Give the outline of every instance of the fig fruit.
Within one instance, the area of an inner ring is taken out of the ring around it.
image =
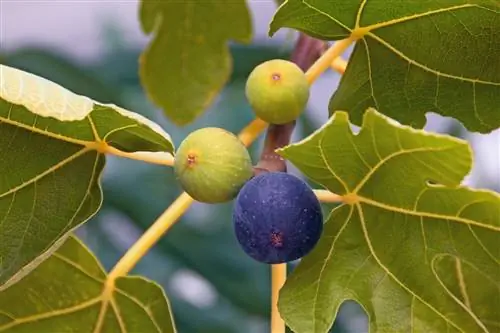
[[[274,264],[292,261],[301,258],[312,250],[320,238],[323,228],[323,218],[320,203],[309,185],[295,176],[282,172],[267,172],[254,177],[243,186],[236,199],[233,209],[233,225],[237,239],[244,251],[252,258],[263,263]]]
[[[197,130],[189,134],[181,143],[176,153],[174,168],[174,172],[182,187],[193,199],[206,203],[219,203],[229,201],[235,197],[240,189],[253,175],[253,168],[251,158],[245,146],[234,134],[223,129],[214,127],[210,127]]]
[[[294,63],[286,60],[278,59],[274,59],[262,63],[254,68],[247,79],[245,91],[247,99],[257,117],[271,124],[282,124],[290,122],[296,119],[302,113],[305,108],[309,98],[309,84],[303,71]]]

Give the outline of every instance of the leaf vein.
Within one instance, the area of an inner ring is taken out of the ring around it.
[[[118,306],[117,305],[113,296],[111,296],[110,301],[113,312],[114,311],[118,324],[120,328],[120,332],[123,333],[127,333],[126,327],[121,316],[121,314]]]
[[[468,225],[469,230],[474,238],[475,238],[479,245],[483,250],[493,261],[499,265],[500,265],[500,260],[495,257],[487,248],[482,241],[476,234],[470,225]]]
[[[374,259],[382,270],[387,273],[387,275],[403,289],[411,295],[427,306],[432,310],[439,316],[449,323],[459,331],[464,332],[452,322],[443,314],[438,310],[417,295],[410,289],[403,284],[380,260],[376,254],[375,250],[372,244],[366,227],[366,223],[361,205],[357,202],[356,207],[357,207],[360,220],[360,222],[364,237],[367,243],[367,245]]]
[[[32,178],[13,188],[3,193],[0,193],[0,198],[1,198],[16,192],[34,183],[53,172],[71,162],[77,158],[90,151],[90,148],[84,148],[66,158],[49,168],[45,171]]]
[[[365,50],[367,58],[368,75],[369,83],[370,83],[371,97],[374,103],[377,110],[380,110],[379,105],[375,96],[373,79],[372,74],[372,70],[370,53],[368,45],[365,39],[363,38],[362,40],[365,47]]]
[[[422,235],[422,237],[424,248],[424,259],[426,264],[429,264],[430,262],[428,256],[428,252],[429,248],[427,242],[425,230],[423,217],[421,215],[419,219],[420,223]]]
[[[162,333],[162,331],[149,307],[144,304],[135,297],[124,291],[116,287],[115,291],[119,293],[128,298],[135,303],[142,309],[146,312],[146,314],[150,317],[153,324],[158,331],[160,333]]]
[[[373,33],[370,32],[365,35],[371,37],[387,48],[398,56],[404,60],[421,69],[432,74],[460,81],[466,82],[479,83],[487,85],[500,86],[500,82],[496,82],[469,78],[465,77],[461,77],[454,75],[442,72],[432,69],[427,66],[416,61],[412,59],[402,52],[393,46],[388,42]]]
[[[92,279],[96,282],[103,284],[105,281],[102,279],[93,275],[87,271],[80,265],[56,252],[52,254],[53,257],[58,259],[63,262],[74,268],[81,273],[82,273]]]
[[[433,262],[431,265],[431,269],[436,279],[441,286],[452,299],[466,312],[467,312],[476,323],[485,333],[489,333],[489,331],[484,325],[477,317],[474,312],[470,309],[459,299],[452,293],[440,278],[435,269],[435,265],[434,264],[437,259],[437,258],[445,256],[451,256],[452,255],[446,254],[441,254],[443,255],[436,256],[433,258]],[[456,259],[456,257],[452,256],[453,257]]]
[[[90,112],[87,116],[87,118],[96,142],[101,142],[102,140],[100,137],[99,132],[98,134],[97,128],[93,120],[92,119]]]
[[[340,236],[349,223],[353,212],[353,208],[351,205],[350,209],[349,214],[339,231],[335,236],[330,247],[328,254],[325,259],[319,273],[318,279],[318,283],[314,297],[312,310],[313,316],[312,324],[314,333],[316,330],[316,311],[319,294],[319,292],[321,285],[322,277],[333,253],[336,242],[340,237]]]
[[[417,152],[437,152],[444,151],[453,147],[448,146],[446,147],[438,148],[424,147],[408,149],[402,149],[399,151],[394,152],[386,156],[375,165],[363,178],[351,193],[358,193],[375,172],[384,164],[393,158],[405,154],[409,154]],[[398,136],[397,139],[398,143],[401,147],[401,144]]]
[[[327,13],[322,11],[319,9],[308,3],[307,1],[303,0],[303,3],[311,9],[327,17],[339,25],[343,28],[350,32],[352,32],[352,29],[347,26],[340,21],[335,18]]]
[[[44,130],[27,125],[10,119],[10,112],[9,114],[9,118],[1,117],[0,115],[0,122],[1,122],[33,132],[39,134],[55,139],[79,145],[85,146],[89,146],[95,143],[93,141],[89,141],[81,140],[69,137]]]
[[[363,0],[360,5],[356,15],[355,29],[360,27],[360,24],[362,13],[367,2],[367,0]]]
[[[500,227],[495,226],[478,222],[473,220],[456,216],[448,216],[440,214],[420,211],[414,211],[414,210],[397,207],[387,204],[375,201],[365,197],[358,196],[359,202],[374,206],[375,207],[390,211],[416,216],[432,218],[436,219],[449,220],[466,224],[467,225],[472,225],[486,229],[496,231],[500,231]]]
[[[394,19],[387,21],[374,24],[362,27],[362,29],[367,29],[365,30],[371,31],[385,27],[406,22],[428,16],[434,15],[439,13],[448,12],[452,12],[452,11],[470,7],[476,7],[485,9],[484,7],[471,4],[462,4],[464,5],[459,5],[428,11],[423,13],[410,15]]]
[[[472,312],[472,309],[470,299],[468,294],[466,285],[462,269],[462,265],[460,260],[459,258],[455,258],[455,264],[456,272],[459,284],[460,290],[461,293],[465,304],[467,308],[469,308]]]
[[[358,148],[351,135],[347,135],[347,137],[352,146],[354,151],[358,157],[367,169],[369,170],[372,168],[364,158],[362,154],[360,152]]]
[[[16,318],[15,320],[4,325],[0,327],[0,331],[5,331],[8,329],[15,327],[19,325],[37,321],[40,320],[47,319],[52,317],[61,316],[84,310],[100,302],[102,298],[96,297],[86,301],[70,307],[65,308],[39,314],[32,315],[20,318]]]
[[[139,127],[139,125],[137,124],[131,124],[129,125],[128,125],[116,128],[110,131],[104,136],[102,140],[107,143],[109,144],[111,143],[107,141],[107,138],[111,135],[124,130]]]
[[[319,141],[318,144],[318,148],[320,151],[320,155],[327,168],[331,173],[344,188],[344,190],[347,194],[349,191],[349,189],[346,183],[338,176],[330,165],[326,157],[326,155],[324,151],[323,146],[324,135],[322,136],[321,136]]]
[[[12,265],[14,265],[21,255],[21,251],[19,251],[23,248],[26,236],[31,226],[34,215],[36,209],[37,199],[37,185],[36,187],[37,182],[35,181],[33,184],[33,202],[31,208],[30,215],[28,221],[26,221],[26,226],[23,232],[18,246],[16,250],[15,249],[16,254],[15,258],[11,261]]]
[[[474,82],[472,82],[472,86],[473,102],[473,106],[474,114],[478,120],[483,126],[488,127],[489,125],[484,122],[482,118],[479,114],[479,112],[477,108],[476,93],[476,83]]]

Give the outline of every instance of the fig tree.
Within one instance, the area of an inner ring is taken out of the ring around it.
[[[249,103],[253,109],[256,116],[269,123],[276,124],[283,124],[294,120],[302,113],[305,108],[309,98],[309,85],[303,71],[294,63],[286,60],[278,59],[274,59],[262,63],[255,67],[247,79],[246,86],[246,96]]]
[[[193,198],[198,201],[208,203],[220,203],[233,199],[244,184],[254,174],[250,156],[246,148],[234,134],[223,129],[214,127],[209,127],[197,130],[189,134],[180,145],[176,153],[174,171],[183,189]]]
[[[259,262],[274,264],[292,261],[302,257],[311,251],[318,241],[323,229],[323,218],[320,203],[309,185],[295,176],[282,172],[267,172],[254,177],[243,186],[236,199],[233,210],[233,224],[237,240],[248,255]]]

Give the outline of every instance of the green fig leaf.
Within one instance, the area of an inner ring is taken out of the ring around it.
[[[197,2],[191,1],[171,1],[141,0],[140,17],[144,33],[156,35],[141,56],[140,63],[140,77],[150,99],[161,108],[169,119],[178,125],[186,125],[195,120],[214,100],[230,77],[232,62],[228,45],[229,39],[244,43],[250,42],[252,35],[251,19],[245,0],[231,1],[226,0]]]
[[[498,306],[500,302],[500,284],[498,278],[500,267],[500,194],[491,191],[470,189],[459,184],[471,169],[472,155],[467,142],[448,136],[432,134],[401,125],[372,109],[365,111],[362,128],[358,134],[352,134],[347,113],[339,111],[320,129],[304,140],[280,150],[280,154],[289,160],[315,182],[344,197],[344,203],[333,210],[326,223],[324,233],[315,249],[303,259],[287,281],[280,294],[279,309],[286,322],[295,332],[319,333],[328,331],[342,302],[350,298],[359,302],[370,317],[370,332],[490,332],[499,331]]]
[[[105,289],[106,273],[94,255],[75,237],[71,235],[59,249],[21,281],[0,293],[0,332],[17,333],[48,332],[91,332],[98,333],[111,332],[148,332],[171,333],[176,332],[169,302],[160,286],[153,282],[141,277],[130,276],[117,278],[113,289]]]
[[[351,121],[360,126],[363,114],[368,107],[374,107],[380,112],[405,124],[415,127],[424,127],[426,112],[433,112],[460,120],[468,130],[486,133],[500,127],[500,56],[500,2],[492,0],[443,0],[402,2],[388,1],[370,1],[288,0],[277,12],[271,24],[271,34],[283,27],[295,28],[315,37],[328,40],[336,40],[350,37],[356,43],[345,73],[329,104],[330,115],[337,110],[349,110]]]
[[[101,206],[102,196],[99,180],[105,162],[104,153],[110,149],[124,153],[143,152],[150,153],[173,153],[174,147],[169,135],[156,124],[141,116],[111,104],[101,104],[86,97],[77,95],[48,80],[11,67],[0,65],[0,191],[0,290],[4,289],[27,274],[56,249],[67,234],[95,214]]]

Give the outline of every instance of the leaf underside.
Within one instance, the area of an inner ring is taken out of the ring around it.
[[[169,136],[155,124],[138,115],[110,104],[101,104],[73,93],[43,78],[0,64],[0,167],[2,171],[0,175],[0,290],[17,281],[28,273],[53,252],[68,233],[96,213],[103,201],[99,180],[105,161],[104,155],[95,149],[100,144],[104,144],[125,152],[146,151],[173,152],[174,147]]]
[[[175,333],[175,328],[169,303],[160,286],[155,283],[141,277],[122,277],[117,279],[115,287],[110,294],[103,293],[106,274],[97,260],[85,246],[75,236],[69,236],[62,246],[20,282],[3,291],[0,298],[0,332],[26,333],[39,332],[78,332],[111,333],[144,332]]]
[[[195,120],[214,100],[229,78],[232,66],[232,62],[228,47],[228,41],[249,42],[252,34],[250,15],[244,0],[232,1],[223,0],[198,2],[190,1],[169,1],[141,0],[140,17],[144,33],[156,35],[140,58],[140,74],[141,80],[151,100],[163,109],[167,117],[178,125],[185,125]]]
[[[370,332],[497,332],[499,328],[498,309],[500,302],[500,283],[498,279],[500,268],[500,248],[498,244],[500,233],[500,197],[498,193],[461,187],[460,183],[471,168],[471,151],[466,142],[445,136],[435,135],[398,124],[370,108],[365,113],[361,131],[355,136],[351,131],[347,113],[338,111],[321,129],[302,141],[280,150],[280,154],[289,160],[311,179],[331,191],[343,195],[348,204],[343,204],[332,211],[319,244],[299,265],[289,278],[281,292],[279,306],[280,312],[289,326],[296,332],[327,332],[332,324],[341,303],[347,299],[354,299],[362,305],[370,318]]]
[[[337,110],[348,110],[353,124],[360,125],[364,111],[369,107],[374,107],[380,112],[407,125],[422,127],[425,123],[425,113],[432,112],[458,119],[468,130],[486,133],[500,127],[500,16],[500,5],[498,1],[435,0],[402,2],[398,1],[365,1],[289,0],[278,11],[271,25],[271,34],[281,27],[295,28],[320,39],[335,40],[349,37],[358,38],[345,73],[329,104],[330,115]]]

